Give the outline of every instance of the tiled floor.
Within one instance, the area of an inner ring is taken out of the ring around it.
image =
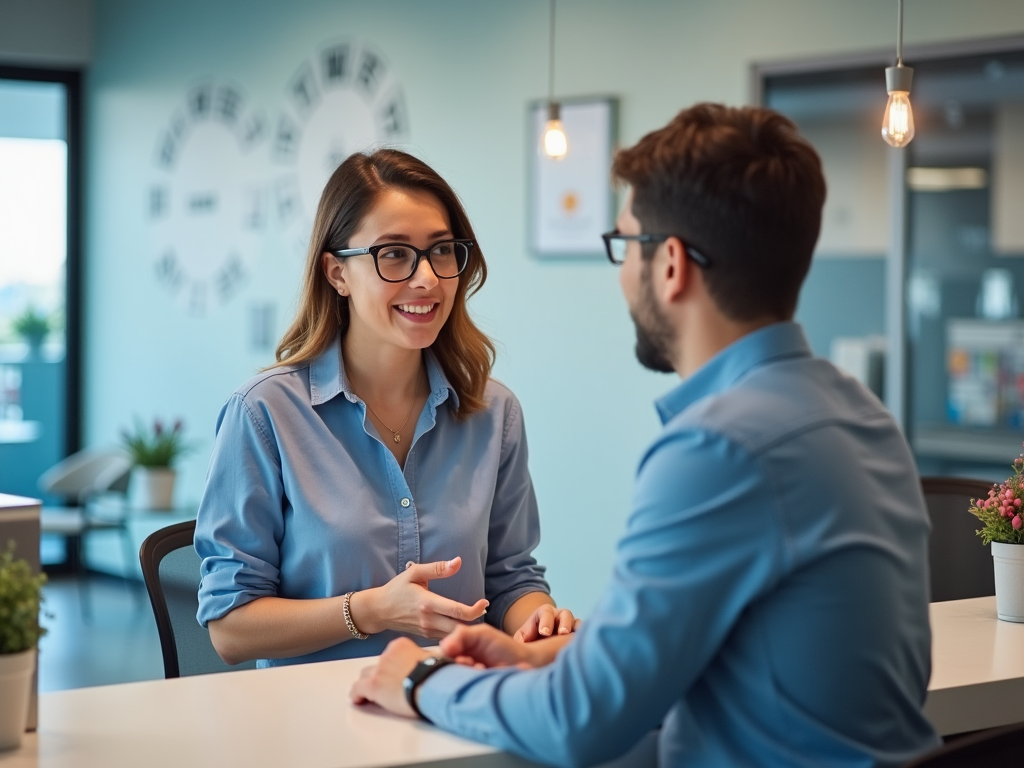
[[[49,614],[42,621],[49,631],[40,641],[39,670],[39,691],[46,692],[82,687],[163,678],[163,669],[157,629],[143,584],[100,575],[80,577],[53,574],[44,590],[44,611]]]

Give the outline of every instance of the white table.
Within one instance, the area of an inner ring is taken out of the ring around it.
[[[437,763],[464,768],[521,768],[536,764],[449,734],[423,722],[387,715],[375,706],[354,707],[347,696],[361,669],[373,662],[367,659],[347,660],[89,688],[40,695],[39,732],[26,734],[21,750],[0,754],[1,768],[181,768],[185,766],[215,766],[219,768],[251,768],[293,766],[308,768],[375,768],[381,766],[417,766]],[[614,768],[654,766],[654,739],[648,738],[624,758],[615,762]]]
[[[14,753],[0,753],[0,768],[114,768],[144,765],[155,768],[213,764],[219,768],[301,765],[310,768],[376,768],[380,766],[421,765],[443,761],[448,765],[495,768],[530,765],[510,755],[445,733],[422,722],[379,714],[376,708],[350,706],[347,693],[360,670],[372,661],[360,659],[72,690],[40,696],[39,732],[26,735],[24,746]],[[994,597],[932,604],[933,670],[924,712],[943,736],[1024,720],[1024,626],[996,619]],[[649,738],[616,766],[652,765],[653,741]]]
[[[344,768],[411,764],[497,755],[492,749],[447,734],[424,723],[387,716],[352,706],[347,698],[350,686],[368,661],[361,659],[89,688],[41,695],[39,732],[27,735],[20,751],[0,755],[0,766],[7,768],[38,766],[49,768],[113,768],[205,766],[231,767],[294,766]]]
[[[942,736],[1024,721],[1024,625],[996,619],[996,598],[979,597],[972,600],[957,600],[931,604],[932,640],[932,677],[923,711]]]

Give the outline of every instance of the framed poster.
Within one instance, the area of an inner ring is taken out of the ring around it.
[[[541,153],[541,140],[548,117],[547,101],[532,102],[529,107],[528,155],[528,227],[530,247],[535,256],[546,258],[603,257],[604,248],[600,235],[614,228],[615,195],[610,178],[611,158],[617,138],[618,99],[612,97],[565,99],[561,102],[561,119],[568,142],[568,151],[564,159],[554,160]]]

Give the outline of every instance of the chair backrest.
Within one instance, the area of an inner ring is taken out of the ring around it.
[[[995,595],[994,574],[990,548],[983,545],[975,532],[980,526],[980,522],[968,512],[971,499],[984,498],[993,484],[983,480],[947,477],[922,477],[921,483],[932,525],[932,531],[929,544],[929,559],[931,575],[931,600],[935,602]]]
[[[60,497],[72,505],[84,504],[89,497],[109,491],[126,492],[132,461],[123,451],[87,449],[70,455],[44,472],[38,480],[39,488],[45,493]]]
[[[153,609],[161,645],[166,678],[255,668],[255,660],[231,666],[222,660],[214,648],[207,629],[201,626],[196,619],[201,560],[193,547],[195,524],[193,520],[172,525],[152,533],[143,543],[140,550],[140,562]]]
[[[977,734],[957,739],[903,767],[906,768],[977,768],[982,765],[986,768],[1018,768],[1022,763],[1024,752],[1024,724],[1016,724],[1006,727],[988,730]]]

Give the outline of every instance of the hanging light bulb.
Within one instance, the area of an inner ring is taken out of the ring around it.
[[[560,104],[554,100],[554,64],[555,42],[555,0],[550,0],[549,53],[549,79],[548,120],[542,135],[540,150],[547,157],[554,160],[562,160],[568,152],[568,141],[560,117]]]
[[[915,134],[914,120],[909,97],[909,90],[898,90],[889,88],[890,95],[886,108],[881,131],[883,139],[893,147],[902,147],[908,144],[913,138]],[[902,69],[904,73],[913,73],[909,68],[902,68],[892,67],[887,70],[887,77],[890,71]]]
[[[883,139],[893,147],[904,147],[913,139],[915,133],[914,119],[909,97],[914,72],[913,68],[903,66],[902,60],[903,14],[903,0],[898,0],[897,65],[885,69],[886,86],[889,97],[885,110],[881,132]]]
[[[542,151],[548,157],[554,160],[562,160],[568,152],[568,141],[560,117],[560,103],[551,101],[548,106],[548,119],[542,137]]]

